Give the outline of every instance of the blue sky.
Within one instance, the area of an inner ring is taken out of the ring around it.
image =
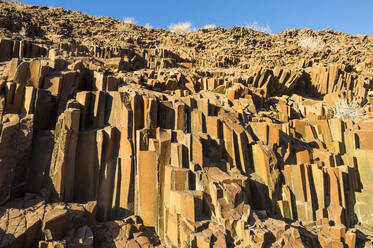
[[[352,34],[373,34],[373,0],[303,0],[197,0],[142,0],[66,0],[62,1],[52,0],[20,0],[27,4],[34,4],[66,8],[72,10],[78,10],[89,15],[98,16],[109,16],[120,20],[126,17],[134,17],[139,25],[151,24],[155,28],[166,28],[172,23],[177,23],[185,21],[190,21],[194,27],[201,27],[207,24],[213,24],[224,27],[241,26],[254,23],[264,26],[269,26],[273,33],[278,33],[286,29],[308,27],[317,30],[328,28]]]

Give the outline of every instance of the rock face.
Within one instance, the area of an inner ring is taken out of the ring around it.
[[[370,247],[373,227],[373,188],[372,183],[373,139],[373,73],[372,66],[373,38],[369,36],[354,36],[332,31],[290,30],[272,36],[238,27],[205,29],[183,34],[175,34],[162,29],[150,30],[108,18],[95,18],[67,10],[10,3],[0,3],[0,205],[0,247],[294,247]],[[299,45],[299,39],[313,36],[323,43],[320,50],[311,51]],[[346,113],[345,118],[336,118],[339,110]],[[348,105],[341,104],[338,99],[348,101]],[[27,33],[19,34],[24,26]]]

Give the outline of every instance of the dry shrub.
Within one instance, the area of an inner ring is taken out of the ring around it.
[[[247,24],[247,28],[250,29],[255,30],[253,31],[263,32],[268,34],[272,34],[272,30],[271,29],[268,25],[264,26],[260,25],[256,22],[255,22],[251,24]]]
[[[342,98],[338,98],[336,102],[335,107],[333,107],[334,117],[334,118],[338,118],[344,120],[350,119],[355,120],[365,119],[368,117],[362,112],[362,108],[359,103],[355,100],[348,102],[347,99]]]
[[[182,23],[172,24],[170,25],[169,28],[171,32],[180,33],[191,32],[192,30],[192,26],[191,22],[180,22]]]
[[[303,37],[305,38],[301,38],[298,42],[298,45],[303,48],[311,51],[316,52],[320,51],[324,48],[325,44],[320,40],[316,38],[312,37]]]

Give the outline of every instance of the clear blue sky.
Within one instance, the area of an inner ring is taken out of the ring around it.
[[[201,27],[207,24],[214,24],[221,27],[244,26],[255,22],[264,26],[268,25],[275,34],[287,29],[308,27],[317,30],[329,28],[352,34],[373,34],[373,0],[245,0],[166,0],[66,0],[62,1],[54,0],[20,0],[27,4],[34,4],[66,8],[72,10],[78,10],[89,15],[98,16],[109,16],[120,20],[126,17],[134,17],[139,25],[144,25],[148,23],[155,27],[167,28],[169,24],[185,21],[190,21],[194,27]]]

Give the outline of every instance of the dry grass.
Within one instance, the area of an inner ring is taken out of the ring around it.
[[[368,117],[362,112],[362,108],[360,105],[356,100],[349,102],[345,99],[342,99],[338,98],[336,102],[335,107],[333,107],[334,117],[334,118],[338,118],[344,120],[350,119],[355,120],[365,119]]]
[[[144,27],[148,30],[152,30],[153,28],[153,26],[147,23],[147,25],[146,23]]]
[[[135,25],[136,23],[136,22],[135,18],[131,17],[126,17],[123,19],[123,23],[128,24],[130,24]]]
[[[325,44],[320,40],[316,38],[312,37],[304,37],[306,38],[302,38],[298,41],[298,45],[303,48],[311,51],[316,52],[321,51],[325,46]]]
[[[169,30],[172,32],[178,33],[182,33],[191,32],[192,30],[192,26],[191,22],[180,22],[182,23],[172,24],[169,26]]]
[[[207,24],[202,28],[207,29],[211,29],[216,28],[216,25],[214,24]]]
[[[264,26],[260,25],[256,22],[255,22],[251,24],[247,24],[247,28],[250,29],[260,32],[263,32],[268,34],[272,34],[272,30],[271,29],[268,25]]]
[[[127,17],[123,18],[123,19],[118,26],[118,30],[121,32],[127,32],[133,30],[133,26],[136,24],[136,20],[132,17]]]

